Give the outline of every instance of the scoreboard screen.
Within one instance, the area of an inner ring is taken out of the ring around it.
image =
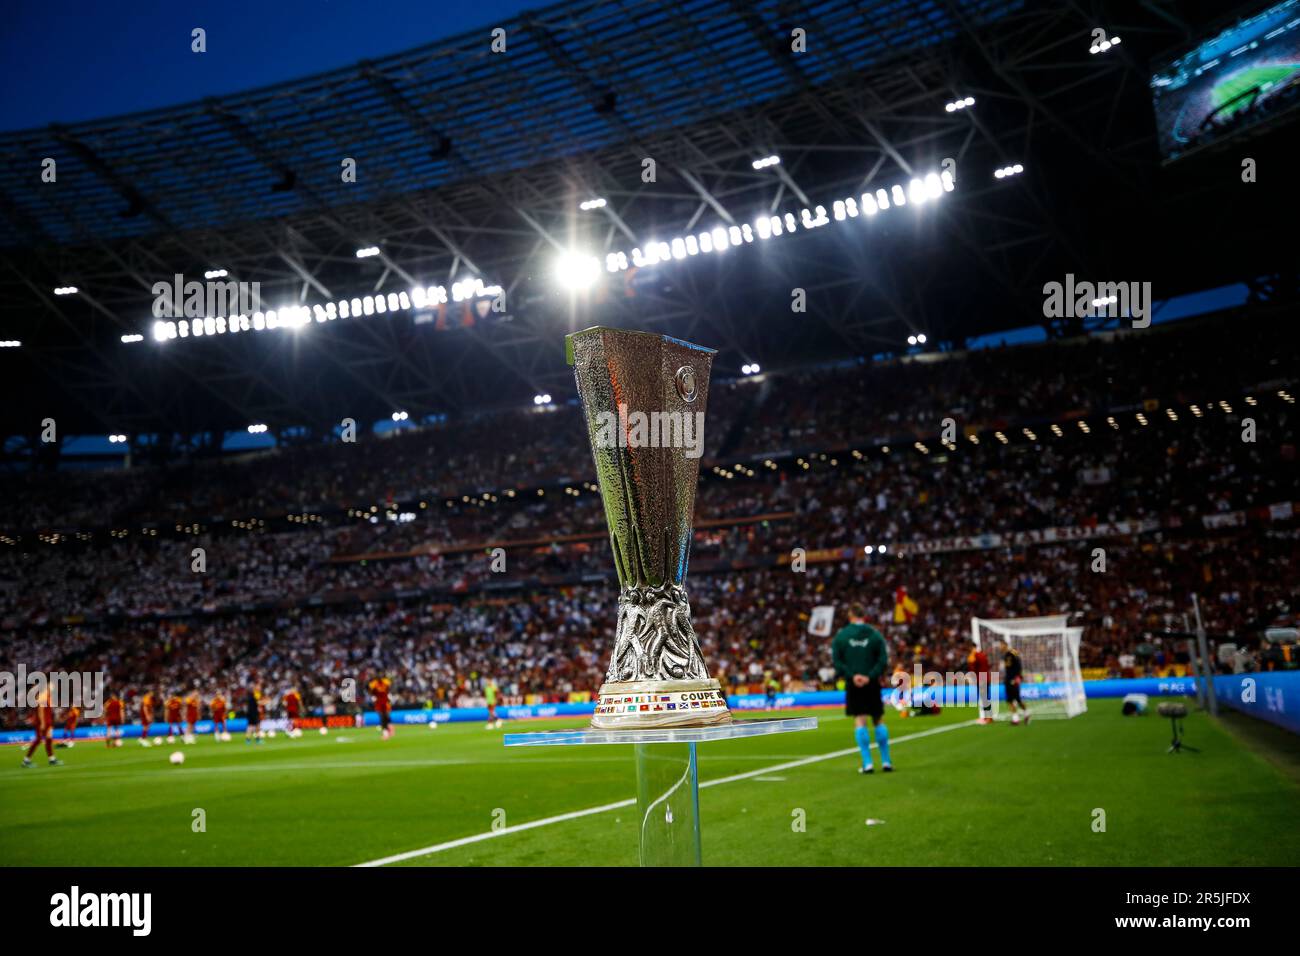
[[[1300,0],[1285,0],[1231,26],[1154,70],[1151,81],[1160,150],[1166,162],[1221,141],[1242,131],[1287,117],[1293,118],[1300,103]]]

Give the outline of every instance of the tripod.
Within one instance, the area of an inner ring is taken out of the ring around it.
[[[1171,716],[1172,734],[1172,742],[1166,753],[1179,753],[1185,750],[1198,753],[1200,752],[1199,748],[1184,744],[1182,740],[1183,727],[1180,716]]]
[[[1163,702],[1157,708],[1159,715],[1171,719],[1172,735],[1172,742],[1166,753],[1179,753],[1185,750],[1200,753],[1199,749],[1182,743],[1183,727],[1183,720],[1187,717],[1188,710],[1185,704],[1174,702]]]

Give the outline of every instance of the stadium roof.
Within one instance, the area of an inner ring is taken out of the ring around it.
[[[817,87],[890,58],[949,40],[963,27],[983,25],[1022,5],[1020,0],[881,0],[871,3],[821,2],[788,8],[711,0],[658,3],[626,1],[557,4],[505,25],[505,52],[493,52],[487,28],[381,59],[242,94],[70,126],[57,125],[0,136],[6,183],[36,182],[37,158],[59,159],[59,189],[7,188],[0,246],[21,246],[36,240],[72,244],[144,235],[157,230],[205,230],[263,218],[310,213],[322,206],[361,204],[578,155],[761,105],[790,93],[792,86]],[[798,59],[773,53],[797,25],[817,38]],[[361,172],[355,184],[340,182],[339,160],[354,157]]]
[[[288,84],[150,113],[0,135],[0,339],[23,343],[0,351],[0,433],[33,436],[45,417],[56,417],[63,433],[232,430],[254,422],[326,430],[343,415],[370,421],[402,408],[419,413],[528,402],[536,392],[571,393],[562,335],[592,323],[649,327],[720,348],[720,370],[898,350],[909,332],[924,331],[935,344],[1042,320],[1042,283],[1072,273],[1102,281],[1151,280],[1159,297],[1264,275],[1261,291],[1276,290],[1285,248],[1258,240],[1260,229],[1296,204],[1280,177],[1262,179],[1242,203],[1237,156],[1160,171],[1154,147],[1144,54],[1187,42],[1200,30],[1158,4],[1083,11],[1071,2],[634,2],[558,4],[505,23],[506,53],[492,53],[490,29]],[[234,282],[259,283],[262,300],[282,312],[475,280],[504,291],[504,313],[475,300],[265,334],[151,342],[155,283],[218,271]],[[680,237],[814,208],[951,167],[957,186],[932,211],[797,230],[789,239],[652,267],[617,270],[591,294],[571,298],[548,275],[554,258],[574,248],[601,261]],[[1098,16],[1127,42],[1102,58],[1085,52]],[[44,157],[57,160],[57,182],[40,180]],[[1018,162],[1026,174],[997,180],[992,171]],[[341,181],[342,159],[356,159],[356,183]],[[806,53],[790,50],[793,30],[805,31]],[[979,101],[972,109],[943,109],[965,95]],[[791,311],[794,289],[804,290],[805,312]],[[656,181],[643,180],[645,158],[656,161]],[[781,163],[756,169],[753,161],[772,154]]]

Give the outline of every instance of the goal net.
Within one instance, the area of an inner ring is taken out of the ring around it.
[[[1068,615],[1004,619],[972,619],[972,639],[987,656],[994,672],[1002,671],[1004,650],[1009,646],[1019,654],[1022,664],[1021,698],[1035,717],[1073,717],[1085,712],[1087,708],[1079,661],[1079,648],[1083,628],[1067,626]]]

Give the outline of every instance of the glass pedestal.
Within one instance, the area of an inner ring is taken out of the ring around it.
[[[559,731],[504,734],[504,746],[553,746],[621,744],[632,745],[635,756],[639,829],[639,857],[641,866],[701,866],[701,835],[697,743],[816,729],[817,717],[795,718],[746,720],[710,727],[604,731],[598,730]]]

